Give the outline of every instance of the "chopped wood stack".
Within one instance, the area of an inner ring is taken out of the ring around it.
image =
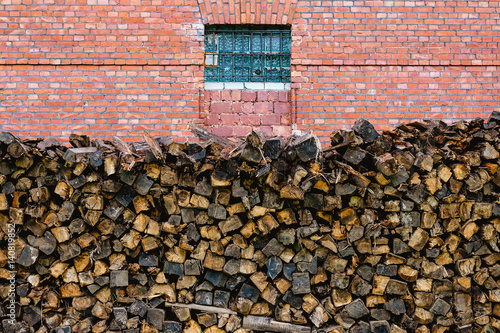
[[[500,327],[500,252],[498,236],[500,229],[500,134],[500,114],[494,113],[488,122],[477,120],[447,125],[439,121],[403,125],[379,135],[368,121],[360,120],[350,129],[331,134],[332,146],[322,151],[315,135],[270,140],[255,131],[244,142],[236,143],[214,136],[195,126],[205,143],[180,144],[166,138],[154,139],[145,132],[144,141],[127,145],[116,137],[111,141],[92,141],[86,136],[71,135],[71,149],[60,145],[53,139],[22,141],[8,133],[0,133],[0,298],[6,301],[9,294],[8,223],[15,223],[17,324],[8,322],[8,300],[0,305],[3,332],[127,332],[211,333],[263,331],[308,332],[312,329],[324,332],[496,332]]]

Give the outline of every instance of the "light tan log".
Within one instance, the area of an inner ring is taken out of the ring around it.
[[[311,333],[311,328],[305,326],[301,326],[283,322],[276,321],[266,317],[250,316],[244,316],[242,327],[246,329],[261,331],[268,331],[286,333]]]
[[[221,308],[219,307],[193,304],[173,303],[165,302],[165,306],[172,307],[178,307],[185,308],[202,311],[216,313],[230,314],[237,315],[237,312],[231,310],[226,308]]]

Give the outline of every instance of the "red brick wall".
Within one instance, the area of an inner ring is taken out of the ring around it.
[[[35,4],[22,0],[3,0],[0,4],[0,128],[22,136],[45,136],[50,135],[67,137],[73,131],[107,138],[117,135],[133,141],[141,137],[144,129],[150,130],[153,135],[171,135],[183,141],[191,133],[186,130],[189,122],[199,117],[201,90],[203,86],[203,26],[197,0],[154,1],[104,0],[65,1],[41,0]]]
[[[198,118],[201,111],[199,107],[200,90],[195,86],[201,74],[190,66],[99,66],[77,65],[56,66],[52,65],[0,65],[0,74],[3,89],[0,98],[0,129],[23,136],[61,136],[66,139],[73,132],[109,138],[113,136],[119,136],[131,141],[142,138],[142,132],[145,128],[153,135],[169,135],[182,138],[192,134],[185,129],[190,121]]]
[[[389,128],[401,123],[425,119],[436,119],[450,122],[478,117],[487,118],[493,110],[499,110],[500,102],[500,66],[331,66],[327,67],[315,66],[298,66],[302,75],[300,83],[295,84],[296,88],[292,92],[292,109],[297,119],[296,123],[299,130],[312,130],[326,142],[328,134],[334,129],[350,127],[358,118],[368,119],[379,129]]]
[[[378,128],[424,118],[436,118],[448,121],[487,116],[492,110],[499,109],[500,39],[500,1],[367,1],[227,0],[75,0],[65,1],[41,0],[34,3],[23,0],[3,0],[0,4],[0,128],[22,136],[68,135],[72,131],[103,137],[122,136],[134,141],[147,128],[154,135],[171,135],[183,141],[190,135],[186,125],[193,120],[208,125],[220,134],[242,135],[254,125],[266,131],[277,128],[274,133],[287,134],[293,129],[315,131],[325,142],[331,130],[344,127],[361,117],[372,121]],[[243,92],[216,92],[203,90],[203,26],[208,23],[292,24],[292,91],[285,95],[272,92],[256,92],[246,101]]]
[[[203,26],[197,0],[67,0],[63,1],[49,0],[1,0],[0,5],[0,49],[0,64],[107,65],[201,65],[203,58]]]

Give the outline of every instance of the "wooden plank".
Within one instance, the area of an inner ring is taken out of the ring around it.
[[[311,328],[309,327],[292,324],[284,322],[276,321],[270,318],[249,315],[244,317],[242,327],[246,329],[254,330],[259,331],[267,331],[287,333],[311,333]]]
[[[202,311],[206,312],[217,313],[233,315],[237,315],[237,312],[234,311],[226,308],[222,308],[214,306],[203,305],[195,304],[189,303],[191,304],[165,302],[165,306],[170,307],[187,308],[189,309]]]

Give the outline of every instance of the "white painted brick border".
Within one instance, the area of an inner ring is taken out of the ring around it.
[[[256,90],[263,91],[261,90],[278,91],[290,91],[291,87],[290,83],[277,83],[273,82],[268,83],[258,82],[205,82],[204,87],[205,90]]]

